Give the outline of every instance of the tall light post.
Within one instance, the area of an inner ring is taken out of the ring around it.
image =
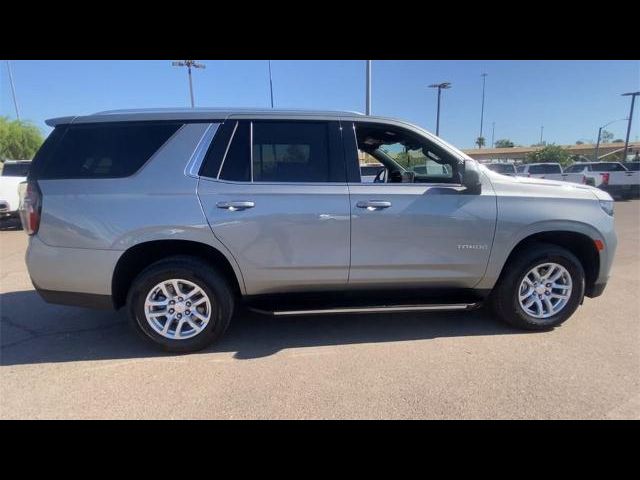
[[[13,77],[9,60],[6,60],[6,63],[8,71],[9,77],[12,93],[14,105],[16,113],[17,120],[20,121],[20,118],[18,106],[16,97],[14,81],[13,82]]]
[[[269,73],[270,95],[271,108],[273,109],[274,108],[273,91],[272,74],[271,65],[271,60],[268,61]]]
[[[632,97],[629,116],[628,119],[628,123],[626,136],[624,149],[623,154],[623,161],[626,161],[629,140],[632,122],[633,113],[634,109],[635,97],[640,95],[640,90],[635,92],[630,92],[622,94],[622,96],[630,96]]]
[[[492,138],[491,145],[493,149],[495,146],[494,137],[495,139],[495,122],[492,122]]]
[[[480,132],[479,137],[483,137],[483,118],[484,114],[485,94],[485,89],[486,79],[487,73],[482,73],[481,76],[483,81],[482,96],[481,117],[480,128]],[[480,144],[478,148],[481,148]]]
[[[186,66],[188,70],[189,87],[190,95],[191,107],[194,108],[194,100],[192,80],[192,74],[191,72],[192,68],[201,69],[207,68],[204,64],[200,64],[193,60],[186,60],[184,61],[176,61],[172,62],[172,66],[182,67]]]
[[[437,108],[436,131],[436,136],[439,136],[440,112],[441,98],[441,89],[451,89],[451,82],[442,82],[442,83],[434,84],[429,85],[429,88],[437,88]]]
[[[366,64],[366,106],[365,111],[366,115],[371,115],[371,73],[372,61],[367,59]]]
[[[540,138],[539,145],[542,146],[543,146],[543,135],[544,127],[545,126],[541,125]]]
[[[599,127],[596,146],[595,152],[595,156],[594,161],[598,161],[599,149],[599,147],[601,139],[601,133],[603,129],[613,123],[621,121],[627,120],[627,118],[622,118],[624,119],[620,119],[614,120],[600,127]],[[626,148],[625,151],[626,153]]]

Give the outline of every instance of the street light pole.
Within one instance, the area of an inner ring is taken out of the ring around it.
[[[371,73],[372,61],[367,59],[366,64],[366,115],[371,115]]]
[[[601,137],[601,132],[604,127],[605,126],[601,126],[600,128],[599,126],[597,141],[595,151],[595,156],[594,161],[598,162],[599,148]]]
[[[206,65],[197,63],[195,60],[186,60],[184,61],[176,61],[172,62],[172,66],[176,66],[181,67],[186,66],[188,70],[189,88],[190,94],[191,108],[194,108],[194,98],[192,80],[192,68],[205,69]]]
[[[495,122],[492,122],[492,140],[491,145],[493,149],[495,144],[494,140],[495,136]]]
[[[7,67],[9,76],[12,93],[14,105],[16,113],[17,120],[20,121],[20,117],[19,112],[16,96],[15,89],[11,68],[9,60],[6,60]]]
[[[269,70],[269,74],[270,92],[270,98],[271,106],[272,110],[274,108],[273,91],[272,75],[271,66],[271,60],[268,61]]]
[[[622,118],[624,119],[619,119],[611,121],[604,125],[600,127],[599,127],[597,140],[595,152],[595,157],[594,161],[598,162],[599,147],[601,140],[601,134],[602,130],[611,124],[617,122],[621,121],[628,120],[627,118]],[[626,153],[626,148],[625,151]]]
[[[479,137],[482,137],[483,133],[483,117],[484,113],[485,95],[485,86],[487,73],[483,73],[481,74],[483,81],[482,96],[481,117],[480,129],[480,133]],[[479,144],[479,148],[483,148],[480,146]]]
[[[542,146],[543,140],[543,133],[544,127],[545,126],[541,125],[540,142],[539,141],[540,146]]]
[[[628,123],[625,142],[622,161],[626,161],[630,134],[632,122],[633,113],[634,109],[635,97],[640,95],[640,90],[635,92],[631,92],[622,94],[622,96],[630,96],[632,97],[629,116],[628,119]]]
[[[441,89],[447,89],[451,88],[451,82],[441,82],[443,83],[429,85],[429,88],[437,88],[437,107],[436,130],[436,136],[439,136],[440,112],[441,98]]]

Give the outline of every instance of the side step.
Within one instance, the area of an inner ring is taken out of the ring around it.
[[[291,316],[314,315],[341,314],[364,313],[409,312],[438,311],[452,311],[471,310],[481,307],[481,302],[473,303],[437,304],[419,305],[391,305],[369,306],[339,307],[335,308],[317,309],[276,310],[272,311],[253,307],[247,307],[251,310],[257,313],[276,316]]]

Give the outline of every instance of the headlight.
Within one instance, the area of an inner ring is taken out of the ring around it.
[[[614,201],[606,200],[599,200],[600,205],[603,211],[609,215],[614,217]]]

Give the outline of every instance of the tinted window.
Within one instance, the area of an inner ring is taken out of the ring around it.
[[[640,171],[640,162],[629,162],[624,164],[626,166],[628,170],[633,171]]]
[[[584,165],[577,164],[569,167],[564,170],[565,173],[578,173],[583,171],[585,167]]]
[[[497,164],[487,164],[486,167],[495,172],[502,174],[512,174],[516,172],[515,168],[513,164],[501,164],[495,163]]]
[[[621,164],[611,162],[613,163],[608,163],[592,164],[592,171],[599,172],[609,172],[622,171],[626,171],[625,167]]]
[[[332,162],[330,157],[329,138],[329,125],[325,122],[253,122],[253,182],[333,182],[345,180],[345,174],[344,165],[339,162]]]
[[[234,181],[242,181],[247,182],[251,181],[250,160],[250,122],[238,122],[238,125],[233,136],[229,149],[225,157],[219,179]]]
[[[385,168],[381,165],[379,166],[365,166],[361,167],[361,174],[367,176],[373,176],[377,175],[379,171],[383,168]]]
[[[543,164],[541,165],[531,165],[529,168],[529,173],[534,174],[545,174],[562,173],[559,165],[553,164]]]
[[[63,136],[67,129],[67,125],[59,125],[51,132],[41,147],[36,153],[31,163],[31,167],[29,171],[28,180],[37,180],[44,169],[52,159],[56,147],[58,143]]]
[[[26,177],[29,171],[30,163],[24,162],[18,163],[5,163],[2,169],[2,176],[19,177]]]
[[[95,124],[71,125],[59,141],[54,153],[43,166],[39,177],[47,179],[78,178],[111,178],[124,177],[134,174],[178,129],[181,124],[173,123],[118,123],[116,124]]]
[[[209,148],[205,157],[199,174],[206,177],[217,178],[224,156],[227,151],[227,147],[232,135],[236,129],[237,121],[225,121],[217,130],[213,140]]]

